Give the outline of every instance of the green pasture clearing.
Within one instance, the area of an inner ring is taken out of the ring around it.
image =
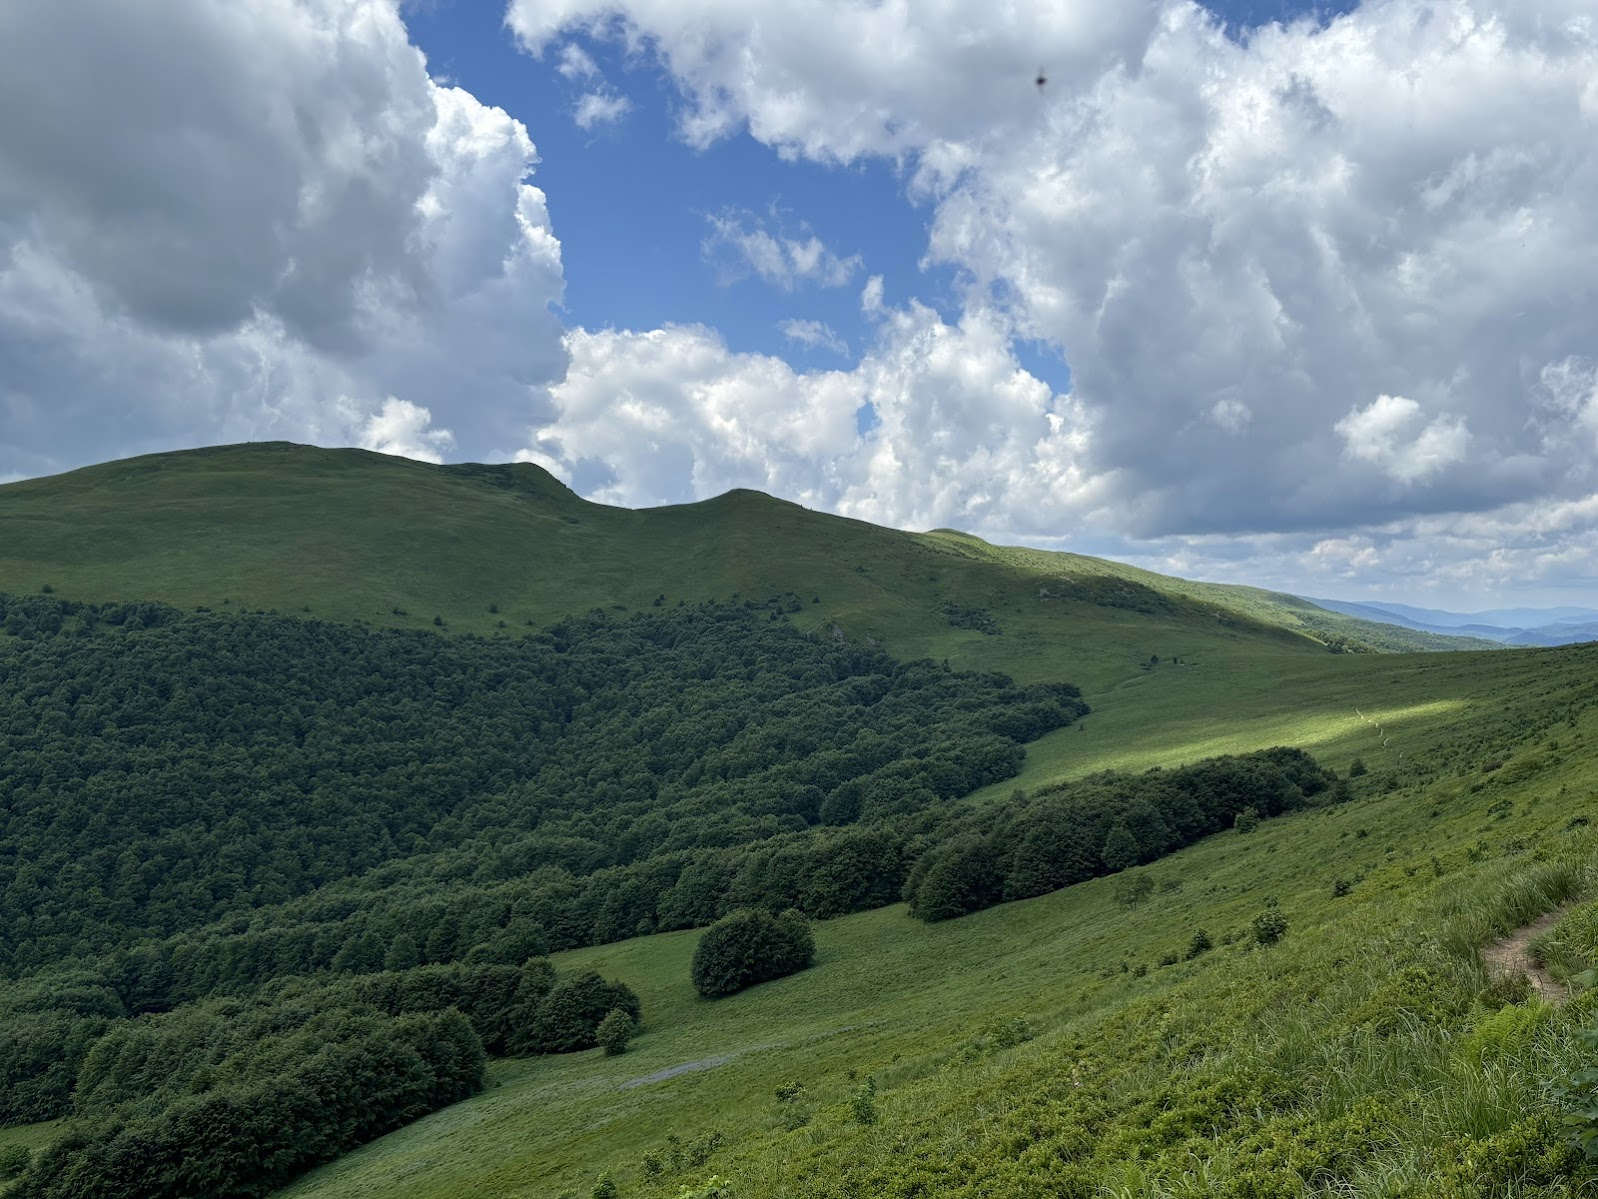
[[[1090,766],[1146,764],[1249,745],[1252,736],[1297,727],[1369,765],[1350,803],[1266,821],[1253,835],[1222,834],[1149,867],[1155,896],[1131,911],[1116,903],[1114,877],[927,927],[895,907],[817,925],[818,965],[806,972],[718,1002],[698,999],[687,978],[696,933],[667,934],[561,956],[562,969],[590,964],[633,985],[644,1001],[645,1027],[629,1053],[495,1063],[489,1092],[363,1148],[282,1193],[295,1199],[587,1195],[606,1171],[625,1195],[667,1196],[719,1173],[739,1199],[808,1194],[1035,1194],[1027,1182],[1011,1161],[1031,1142],[1140,1145],[1121,1168],[1082,1149],[1077,1167],[1108,1195],[1243,1193],[1248,1135],[1293,1117],[1272,1135],[1291,1145],[1346,1133],[1362,1102],[1372,1101],[1386,1139],[1346,1172],[1365,1194],[1560,1194],[1539,1184],[1431,1191],[1434,1155],[1511,1136],[1546,1137],[1550,1108],[1540,1082],[1580,1060],[1571,1032],[1592,1004],[1530,1018],[1491,1072],[1468,1069],[1472,1031],[1500,1018],[1473,951],[1494,932],[1588,890],[1596,836],[1581,823],[1598,816],[1598,717],[1586,682],[1598,654],[1573,649],[1536,654],[1399,661],[1386,673],[1361,663],[1332,694],[1331,713],[1257,718],[1243,733],[1226,731],[1234,717],[1151,724],[1131,745],[1105,750]],[[1173,1078],[1198,1095],[1259,1092],[1260,1111],[1195,1117],[1207,1130],[1159,1133],[1158,1105],[1174,1103]],[[1274,896],[1290,927],[1280,946],[1256,948],[1247,929]],[[1065,1105],[1026,1116],[1026,1096],[1060,1090],[1097,1096],[1092,1120]],[[671,1136],[687,1146],[717,1130],[726,1140],[699,1166],[670,1167]],[[775,1089],[793,1080],[804,1084],[809,1123],[788,1130]],[[868,1075],[876,1082],[877,1124],[859,1125],[848,1102]],[[1336,710],[1362,687],[1386,695],[1351,720]],[[1018,1017],[1034,1039],[994,1049],[994,1032]],[[1180,960],[1201,926],[1217,945],[1194,961]],[[1506,765],[1484,773],[1476,741],[1496,746]],[[1388,751],[1372,751],[1366,718],[1388,730]],[[648,1153],[667,1164],[658,1180],[644,1177]],[[1068,745],[1117,728],[1059,734]],[[1414,773],[1398,765],[1399,744],[1411,746]],[[672,1078],[626,1084],[696,1063]],[[1282,1090],[1312,1056],[1319,1065]],[[1463,694],[1474,670],[1480,694]]]
[[[271,610],[382,625],[514,636],[573,612],[716,599],[789,597],[800,626],[878,639],[899,657],[935,656],[975,668],[1065,677],[1095,691],[1133,677],[1150,654],[1230,656],[1241,647],[1268,656],[1325,653],[1298,600],[1254,589],[1184,582],[1098,559],[992,546],[967,535],[904,533],[813,511],[754,492],[738,490],[705,502],[636,511],[588,503],[532,464],[440,467],[363,451],[258,443],[154,455],[0,487],[0,589],[27,594],[47,586],[80,600],[155,599],[186,608]],[[1472,645],[1467,639],[1436,639],[1338,616],[1338,631],[1390,649]]]
[[[148,457],[0,488],[0,590],[305,614],[342,621],[515,637],[571,612],[732,598],[779,602],[799,627],[1030,681],[1073,681],[1094,707],[1086,721],[1030,745],[1022,775],[990,790],[1034,789],[1108,769],[1135,771],[1288,743],[1340,770],[1363,763],[1352,803],[1269,820],[1252,834],[1223,833],[1148,868],[1156,893],[1134,909],[1119,904],[1114,877],[930,927],[896,907],[819,924],[815,968],[722,1001],[700,1000],[687,980],[696,933],[673,933],[562,955],[562,970],[593,964],[639,991],[646,1021],[631,1051],[493,1063],[488,1091],[328,1164],[282,1194],[300,1199],[593,1196],[607,1172],[622,1195],[674,1198],[720,1174],[736,1199],[807,1195],[1494,1196],[1572,1194],[1575,1163],[1561,1148],[1548,1086],[1586,1060],[1573,1031],[1595,1015],[1586,993],[1557,1013],[1489,985],[1476,951],[1489,938],[1565,903],[1570,914],[1544,941],[1556,974],[1578,977],[1598,955],[1592,874],[1598,796],[1598,647],[1396,655],[1328,653],[1324,641],[1350,638],[1386,648],[1461,645],[1316,613],[1291,596],[1170,579],[1088,557],[1000,547],[957,533],[904,534],[747,493],[638,513],[584,502],[533,466],[439,468],[378,455],[269,444]],[[1289,927],[1280,945],[1257,946],[1250,927],[1274,897]],[[40,1145],[54,1133],[45,1126],[1,1132]],[[797,1080],[804,1097],[782,1104],[775,1090]],[[1201,927],[1215,947],[1187,960]]]

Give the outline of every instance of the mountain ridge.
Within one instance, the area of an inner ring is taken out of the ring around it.
[[[1364,620],[1383,621],[1420,632],[1471,636],[1511,646],[1552,646],[1598,640],[1598,610],[1574,607],[1497,609],[1476,613],[1457,613],[1444,610],[1420,608],[1400,603],[1360,602],[1304,597],[1320,607]]]
[[[801,626],[836,626],[888,644],[897,652],[1026,673],[1031,657],[1017,642],[1068,638],[1073,671],[1090,685],[1126,678],[1150,656],[1190,655],[1245,634],[1284,652],[1485,648],[1466,639],[1349,620],[1276,592],[1181,580],[1088,556],[994,545],[964,531],[904,532],[822,512],[744,488],[689,504],[632,510],[588,501],[535,464],[430,464],[364,451],[265,442],[158,453],[0,486],[0,583],[21,593],[47,587],[83,600],[156,599],[183,607],[272,609],[371,624],[509,635],[588,608],[802,593]],[[1163,651],[1111,617],[1140,587],[1163,596],[1157,616],[1171,632]],[[1056,618],[1065,610],[1085,620],[1077,637]]]

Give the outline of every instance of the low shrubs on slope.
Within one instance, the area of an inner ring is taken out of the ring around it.
[[[815,955],[814,940],[803,914],[790,910],[778,915],[756,909],[744,909],[727,914],[703,933],[696,947],[691,964],[691,978],[698,993],[708,997],[730,994],[756,984],[795,973],[810,966]]]
[[[1276,748],[1252,755],[1218,758],[1174,770],[1152,770],[1139,776],[1109,775],[983,808],[968,831],[948,836],[917,860],[903,887],[913,915],[931,922],[956,917],[1006,901],[1029,898],[1153,860],[1230,826],[1241,815],[1276,816],[1285,811],[1347,799],[1348,787],[1300,749]]]

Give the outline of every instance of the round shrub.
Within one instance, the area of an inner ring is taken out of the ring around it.
[[[607,1056],[615,1056],[624,1053],[636,1030],[636,1024],[632,1016],[626,1011],[620,1008],[613,1008],[601,1021],[596,1032],[596,1040]]]
[[[1270,906],[1252,921],[1252,932],[1255,942],[1262,946],[1273,945],[1282,939],[1288,929],[1288,923],[1285,916],[1276,907]]]
[[[799,912],[789,911],[777,916],[754,908],[734,911],[714,924],[702,935],[692,959],[691,976],[695,988],[704,996],[726,995],[767,980],[782,977],[808,967],[814,959],[814,943],[807,921]]]

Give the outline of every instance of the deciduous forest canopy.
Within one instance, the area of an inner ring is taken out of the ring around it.
[[[894,661],[877,649],[791,629],[776,605],[686,605],[621,619],[596,612],[514,640],[384,631],[262,614],[188,614],[154,603],[91,605],[46,596],[0,596],[0,716],[4,953],[1,1114],[10,1122],[72,1115],[71,1131],[33,1165],[19,1195],[262,1194],[304,1168],[481,1087],[484,1053],[562,1052],[591,1046],[607,1013],[643,1014],[627,985],[588,975],[560,981],[539,956],[546,951],[710,922],[735,902],[804,907],[822,916],[892,901],[907,867],[906,830],[851,835],[923,813],[1017,770],[1021,744],[1084,713],[1077,691]],[[764,847],[775,841],[789,850],[784,876]],[[793,873],[794,853],[833,865]]]
[[[556,1053],[591,1047],[608,1013],[648,1019],[625,980],[556,975],[541,954],[671,929],[717,924],[713,940],[777,912],[785,944],[772,963],[695,968],[700,989],[718,994],[804,966],[812,954],[803,916],[825,918],[910,898],[912,913],[938,921],[1150,860],[1224,826],[1245,806],[1269,815],[1338,795],[1333,780],[1302,752],[1284,750],[967,807],[954,800],[1017,772],[1024,743],[1087,713],[1076,688],[895,661],[877,648],[789,626],[785,600],[658,608],[637,616],[590,613],[514,639],[381,630],[259,613],[184,613],[156,603],[87,604],[51,596],[0,596],[0,753],[5,761],[0,917],[5,923],[0,1115],[13,1122],[71,1115],[69,1130],[24,1176],[19,1196],[261,1194],[315,1163],[480,1088],[485,1054]],[[1125,863],[1105,849],[1117,837],[1131,848]]]

